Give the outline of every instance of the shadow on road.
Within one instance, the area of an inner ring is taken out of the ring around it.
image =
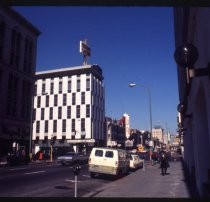
[[[72,188],[65,186],[55,186],[55,189],[72,189]]]

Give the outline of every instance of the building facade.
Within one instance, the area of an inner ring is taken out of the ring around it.
[[[34,85],[34,78],[36,63],[37,39],[40,33],[40,31],[14,10],[12,8],[0,6],[0,98],[0,155],[4,155],[10,152],[15,152],[21,148],[27,153],[29,152],[29,146],[31,130],[31,118],[32,100]]]
[[[203,68],[207,69],[210,61],[210,8],[206,7],[188,7],[182,8],[176,7],[174,10],[174,19],[175,41],[176,51],[182,50],[178,48],[184,44],[188,44],[187,48],[182,49],[186,54],[190,54],[183,64],[178,61],[183,59],[179,53],[180,52],[175,52],[175,60],[177,63],[178,85],[179,89],[179,98],[178,111],[180,112],[178,120],[179,135],[183,137],[184,153],[184,162],[192,180],[194,178],[199,194],[202,196],[209,196],[210,194],[207,188],[210,184],[210,161],[209,157],[210,149],[210,89],[209,69],[207,72],[209,73],[201,72]],[[188,45],[190,44],[197,48],[197,55],[194,47]],[[186,60],[188,64],[186,66]]]
[[[125,138],[126,140],[125,130],[124,117],[120,120],[112,120],[111,118],[107,117],[105,119],[105,126],[106,124],[105,133],[107,138],[107,142],[106,146],[110,147],[114,147],[125,148]]]
[[[125,131],[126,139],[129,139],[130,135],[130,116],[126,113],[124,113],[123,116],[124,117]]]
[[[73,146],[75,151],[84,151],[88,152],[92,146],[101,146],[105,144],[104,126],[105,112],[104,88],[102,70],[98,65],[84,65],[86,66],[71,67],[39,72],[36,73],[35,93],[34,102],[33,134],[32,138],[33,142],[32,146],[35,151],[37,147],[44,147],[49,148],[51,143],[51,139],[54,138],[54,143],[53,147],[69,147]]]
[[[154,127],[152,130],[152,137],[155,139],[159,139],[160,142],[164,143],[164,132],[163,128],[159,127]]]

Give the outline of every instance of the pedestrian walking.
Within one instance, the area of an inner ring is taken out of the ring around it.
[[[163,177],[167,172],[167,168],[169,167],[169,161],[168,156],[166,152],[167,151],[162,150],[160,153],[160,166]]]

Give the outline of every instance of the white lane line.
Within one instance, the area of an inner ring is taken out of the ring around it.
[[[90,176],[88,175],[81,175],[84,177],[90,178]]]
[[[67,179],[64,181],[75,182],[75,180],[74,180]],[[82,182],[80,181],[76,180],[78,181],[76,182]]]
[[[35,172],[31,172],[25,173],[22,175],[27,175],[40,173],[47,172],[45,171],[37,171]]]
[[[12,169],[8,169],[11,171],[20,170],[27,169],[25,168],[14,168]]]

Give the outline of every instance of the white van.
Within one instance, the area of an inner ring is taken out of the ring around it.
[[[122,149],[112,148],[98,147],[94,147],[91,152],[89,159],[88,166],[89,164],[89,170],[91,178],[94,178],[96,174],[105,174],[117,176],[119,175],[128,174],[129,170],[129,165],[130,163],[129,156],[126,151]]]

